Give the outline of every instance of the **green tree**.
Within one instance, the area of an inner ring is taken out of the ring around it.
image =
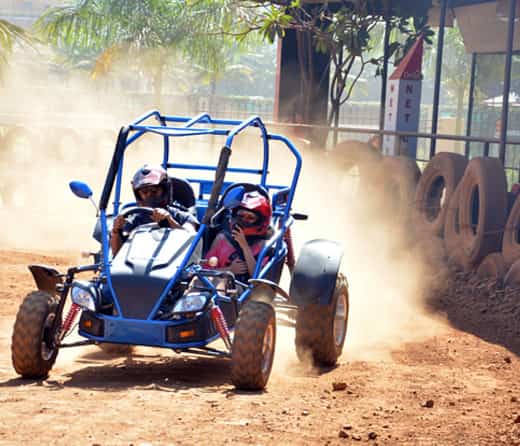
[[[153,80],[156,106],[159,106],[165,71],[169,64],[179,64],[179,54],[189,61],[204,67],[216,78],[228,62],[220,48],[243,46],[248,39],[240,39],[239,45],[231,35],[230,29],[237,29],[237,22],[240,18],[230,6],[231,2],[224,0],[217,1],[193,0],[79,0],[68,6],[52,8],[40,17],[35,26],[38,35],[50,43],[69,59],[85,65],[85,59],[90,60],[93,79],[111,71],[116,61],[126,58],[142,68]]]
[[[368,63],[381,67],[384,58],[369,56],[377,44],[372,35],[380,36],[377,25],[384,22],[406,38],[394,40],[389,47],[390,56],[412,45],[419,33],[426,34],[427,42],[432,34],[425,25],[426,12],[431,5],[431,0],[394,2],[394,6],[387,0],[370,0],[346,1],[339,3],[303,4],[299,0],[281,1],[256,1],[239,3],[249,3],[250,7],[256,5],[257,13],[253,21],[248,23],[250,31],[259,31],[262,36],[272,42],[276,37],[283,38],[287,30],[295,30],[297,34],[298,56],[301,71],[303,107],[303,122],[310,122],[313,103],[312,90],[317,80],[313,78],[312,64],[314,51],[330,55],[332,76],[331,75],[330,98],[331,107],[328,118],[328,124],[338,125],[340,107],[349,99],[356,84]]]
[[[183,38],[187,26],[178,18],[182,16],[180,3],[169,0],[80,0],[69,6],[51,8],[42,15],[35,24],[37,34],[56,48],[67,58],[85,63],[85,59],[90,61],[92,78],[96,79],[111,70],[115,62],[124,58],[139,66],[149,74],[153,80],[156,106],[159,106],[163,80],[163,71],[168,59],[167,49],[172,47]]]
[[[23,29],[5,20],[0,19],[0,78],[8,62],[9,55],[12,53],[15,42],[20,42],[28,44],[32,44],[32,37]]]

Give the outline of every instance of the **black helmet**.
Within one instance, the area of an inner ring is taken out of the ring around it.
[[[157,207],[163,207],[167,205],[169,200],[169,182],[166,170],[160,166],[154,166],[146,164],[137,171],[132,179],[131,183],[136,200],[140,206]],[[143,200],[139,194],[139,190],[148,186],[160,186],[162,190],[160,197],[151,197]]]

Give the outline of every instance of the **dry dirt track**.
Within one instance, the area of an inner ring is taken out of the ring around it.
[[[373,444],[396,445],[520,445],[520,365],[518,345],[509,338],[508,349],[457,329],[447,323],[441,335],[403,345],[383,359],[367,361],[349,360],[348,349],[337,368],[330,370],[313,370],[299,365],[291,349],[292,333],[281,329],[274,373],[264,393],[244,393],[234,391],[228,380],[227,361],[184,356],[160,350],[142,349],[131,357],[107,357],[94,347],[62,351],[48,380],[42,381],[24,381],[17,378],[10,364],[10,339],[13,320],[23,295],[33,287],[26,265],[33,262],[64,265],[76,260],[51,253],[31,254],[22,251],[4,250],[0,254],[0,445],[163,445],[222,444],[281,445]],[[449,294],[442,302],[450,320],[454,315]],[[346,389],[333,391],[333,383],[346,383]]]

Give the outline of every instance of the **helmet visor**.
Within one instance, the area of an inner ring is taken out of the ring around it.
[[[259,221],[260,220],[258,215],[254,212],[242,209],[239,209],[236,214],[236,223],[243,227],[253,227],[257,225]]]

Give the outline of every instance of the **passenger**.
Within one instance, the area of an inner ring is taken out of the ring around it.
[[[131,183],[138,206],[154,208],[151,217],[140,214],[135,214],[126,219],[120,214],[115,218],[112,229],[110,243],[113,255],[115,256],[126,239],[122,232],[123,227],[128,233],[136,227],[153,221],[163,227],[178,228],[182,228],[191,231],[196,231],[199,223],[193,215],[174,206],[169,205],[170,197],[170,185],[166,171],[160,166],[145,165],[135,173]]]
[[[271,234],[270,224],[272,209],[268,199],[257,191],[253,191],[244,194],[239,206],[232,211],[229,227],[219,232],[205,256],[208,260],[212,257],[218,258],[217,265],[212,265],[213,268],[231,271],[238,280],[246,281],[253,275],[256,265],[257,257],[265,245],[265,241]]]

